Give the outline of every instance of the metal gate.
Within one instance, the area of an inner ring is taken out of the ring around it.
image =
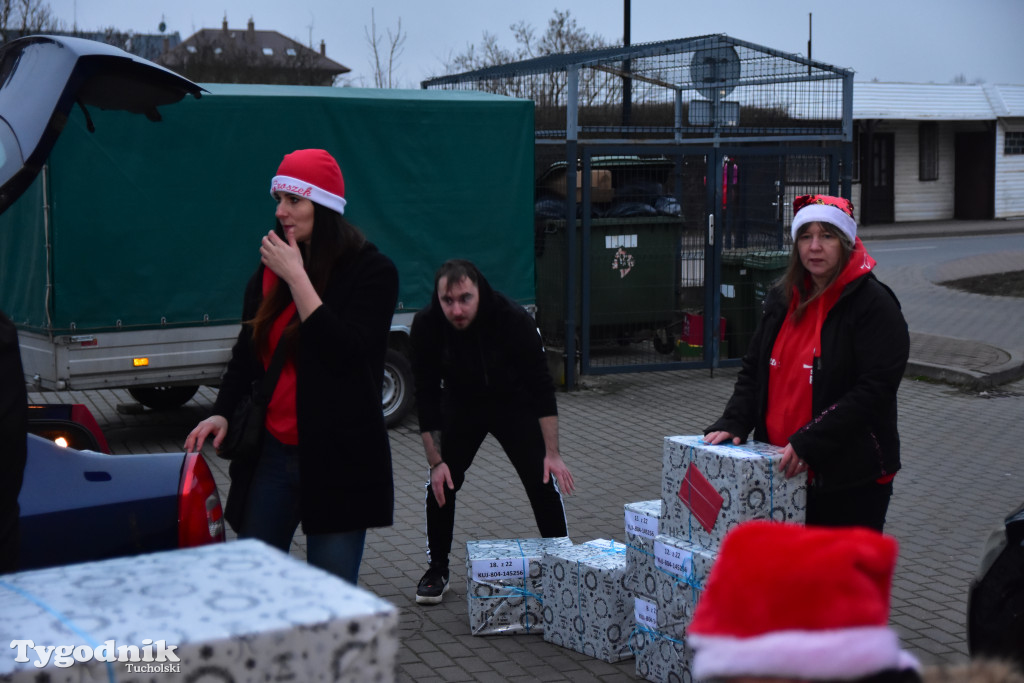
[[[812,147],[723,147],[580,145],[579,194],[560,201],[573,204],[575,221],[550,217],[537,222],[537,260],[538,322],[547,341],[561,342],[575,356],[581,375],[738,365],[756,326],[764,294],[788,266],[793,198],[810,193],[838,194],[841,152],[836,148]]]

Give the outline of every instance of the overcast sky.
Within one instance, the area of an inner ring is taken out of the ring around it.
[[[808,54],[809,13],[812,17],[812,58],[837,66],[855,70],[857,80],[947,83],[960,75],[973,82],[1024,84],[1024,0],[853,0],[846,2],[803,0],[631,0],[631,40],[633,44],[719,33],[787,52]],[[257,29],[275,30],[305,44],[325,42],[328,57],[352,69],[349,81],[354,85],[372,85],[371,53],[366,36],[374,9],[378,34],[396,30],[399,20],[407,41],[397,61],[399,85],[418,88],[420,80],[443,73],[445,61],[471,44],[479,44],[485,31],[495,34],[506,48],[515,47],[509,26],[524,20],[542,34],[555,9],[570,11],[580,27],[613,43],[622,43],[623,0],[517,0],[496,3],[491,0],[393,0],[381,3],[341,0],[47,0],[55,16],[86,31],[111,27],[143,33],[158,33],[161,21],[184,39],[200,28],[219,27],[226,14],[230,28],[244,28],[251,17]]]

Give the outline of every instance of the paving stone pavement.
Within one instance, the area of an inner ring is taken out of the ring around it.
[[[907,646],[925,662],[950,662],[966,660],[965,627],[966,590],[977,567],[985,538],[997,522],[1024,499],[1024,486],[1019,447],[1024,440],[1024,381],[986,392],[973,392],[930,381],[906,380],[899,391],[904,469],[898,476],[887,528],[902,544],[893,592],[892,621]],[[425,566],[423,499],[427,475],[414,416],[391,432],[396,486],[395,526],[369,532],[360,584],[401,609],[399,680],[497,681],[502,680],[628,680],[634,677],[634,661],[608,664],[545,642],[541,635],[474,637],[469,634],[466,599],[465,540],[536,536],[531,510],[515,473],[496,443],[487,439],[460,494],[452,567],[452,588],[441,605],[426,607],[414,603],[415,586]],[[659,497],[662,441],[665,435],[699,433],[716,416],[731,392],[736,370],[664,372],[586,378],[580,391],[559,394],[561,446],[580,491],[566,501],[570,534],[575,543],[603,537],[623,541],[623,504]],[[191,425],[206,415],[215,394],[204,388],[184,409],[162,413],[123,414],[116,406],[132,402],[126,392],[115,390],[32,395],[29,399],[85,402],[95,411],[115,453],[177,451]],[[227,482],[225,463],[206,453],[225,495]],[[298,537],[291,554],[304,558],[304,538]]]
[[[988,534],[1010,510],[1024,501],[1024,476],[1019,445],[1024,442],[1024,380],[973,390],[924,378],[907,377],[900,388],[899,402],[904,468],[897,477],[886,530],[900,540],[900,559],[894,583],[891,621],[907,647],[926,663],[966,661],[966,593]],[[441,605],[428,607],[415,604],[415,586],[425,567],[424,495],[427,471],[414,415],[391,431],[395,479],[395,525],[369,532],[359,584],[400,608],[399,681],[635,680],[633,659],[612,665],[545,642],[541,635],[472,637],[469,633],[466,598],[465,541],[536,536],[532,513],[515,472],[493,439],[485,441],[460,494],[452,561],[452,588]],[[579,493],[565,501],[570,534],[575,543],[598,538],[623,540],[623,504],[659,497],[663,437],[698,433],[718,415],[731,392],[736,369],[718,369],[583,377],[580,390],[559,394],[561,450],[574,473]],[[189,429],[208,414],[215,391],[204,388],[180,410],[162,412],[140,411],[125,390],[30,393],[30,401],[87,403],[96,415],[115,453],[178,451]],[[951,350],[977,347],[972,358],[1003,349],[967,336],[965,346],[934,339],[936,359],[948,361]],[[926,275],[924,282],[909,280],[904,307],[914,310],[935,294]],[[981,339],[1019,313],[994,304],[984,324],[975,328]],[[224,496],[227,491],[226,465],[207,447],[206,453]],[[291,554],[305,557],[304,537],[297,537]],[[909,289],[920,286],[921,299]]]

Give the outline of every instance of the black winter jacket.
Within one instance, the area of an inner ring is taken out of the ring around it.
[[[393,263],[368,242],[350,264],[335,266],[323,295],[323,304],[301,323],[296,358],[296,401],[299,441],[302,528],[305,533],[335,533],[392,525],[394,495],[390,445],[381,405],[384,360],[398,289],[398,273]],[[256,353],[250,327],[244,325],[235,345],[212,412],[229,417],[254,380],[262,377],[265,371]],[[233,461],[230,467],[232,484],[224,517],[237,530],[255,463]],[[252,319],[261,300],[264,266],[259,267],[246,286],[242,319]]]
[[[478,275],[479,303],[476,317],[466,330],[457,331],[444,316],[435,286],[430,305],[415,315],[411,333],[413,370],[420,430],[424,432],[442,429],[442,401],[489,403],[507,409],[525,410],[539,418],[558,414],[553,384],[539,332],[534,320],[522,306],[503,294],[494,290],[482,275]]]
[[[895,294],[870,273],[848,284],[824,321],[821,330],[821,352],[813,371],[812,420],[790,437],[790,444],[814,472],[813,485],[822,489],[840,489],[862,484],[896,472],[900,467],[900,444],[897,426],[897,391],[909,357],[909,332]],[[721,418],[704,432],[725,431],[744,438],[754,429],[754,440],[767,442],[766,413],[770,354],[787,312],[782,291],[776,287],[765,298],[763,315],[744,358],[733,393]]]

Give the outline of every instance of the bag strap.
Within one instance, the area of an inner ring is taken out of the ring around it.
[[[273,353],[262,383],[262,397],[265,402],[269,403],[271,397],[283,367],[285,359],[285,355],[284,350],[286,345],[280,339]],[[299,315],[296,313],[293,319]]]

